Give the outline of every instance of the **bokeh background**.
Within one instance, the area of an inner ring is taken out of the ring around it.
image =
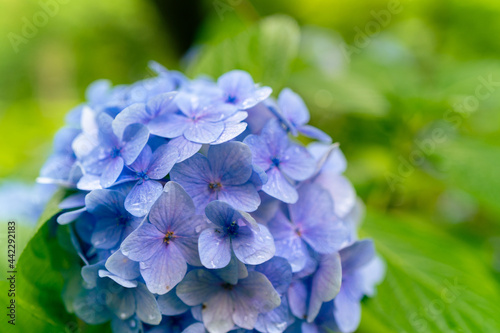
[[[147,67],[148,60],[155,60],[170,69],[179,69],[193,76],[203,73],[214,76],[234,68],[247,69],[259,83],[273,87],[275,96],[287,85],[304,97],[312,115],[311,123],[329,133],[339,143],[349,162],[347,174],[367,208],[360,235],[375,239],[377,249],[387,265],[387,276],[376,298],[364,300],[361,332],[498,332],[500,305],[500,2],[493,0],[369,0],[336,1],[326,0],[291,1],[207,0],[166,1],[162,0],[54,0],[30,1],[0,0],[0,204],[1,228],[13,214],[12,197],[24,213],[19,219],[20,247],[29,239],[34,226],[28,204],[39,190],[33,184],[40,168],[50,153],[52,136],[63,124],[67,111],[84,100],[87,85],[100,78],[110,79],[114,84],[129,83],[153,75]],[[34,195],[16,194],[21,185]]]

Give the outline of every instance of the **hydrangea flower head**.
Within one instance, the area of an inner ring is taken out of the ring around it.
[[[98,81],[87,90],[87,102],[74,109],[66,119],[66,126],[56,135],[53,155],[42,169],[39,181],[72,189],[60,204],[62,211],[56,220],[70,228],[70,240],[83,263],[80,274],[70,277],[64,298],[79,318],[90,324],[109,322],[114,333],[162,332],[191,333],[259,332],[263,333],[353,331],[359,324],[361,298],[374,295],[374,287],[383,277],[384,265],[376,255],[372,241],[357,239],[359,208],[353,186],[343,174],[347,166],[345,157],[328,135],[308,124],[310,115],[305,103],[298,94],[286,88],[271,98],[272,88],[255,84],[250,74],[240,70],[231,71],[214,80],[203,78],[191,79],[153,63],[152,67],[159,76],[113,88],[108,81]],[[317,141],[306,147],[300,143],[299,133]]]

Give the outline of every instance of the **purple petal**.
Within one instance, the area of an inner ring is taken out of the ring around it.
[[[268,261],[255,267],[255,270],[265,275],[279,294],[282,295],[286,292],[291,282],[292,278],[292,272],[291,267],[287,260],[284,258],[276,256]]]
[[[239,185],[248,181],[252,173],[252,153],[248,146],[239,142],[228,142],[220,145],[211,146],[208,152],[208,158],[211,169],[215,177],[221,177],[220,180],[223,185]]]
[[[316,184],[307,184],[300,187],[299,192],[300,200],[295,204],[289,206],[291,220],[300,227],[302,238],[316,251],[323,254],[332,253],[338,250],[347,238],[347,230],[335,216],[333,210],[333,202],[328,192]]]
[[[171,181],[165,185],[163,192],[158,199],[152,206],[149,216],[149,221],[165,234],[169,231],[174,231],[192,217],[195,212],[195,207],[191,198],[178,183]]]
[[[303,281],[297,280],[292,282],[288,290],[288,294],[287,294],[291,312],[298,318],[306,318],[307,314],[307,310],[308,292],[307,288]]]
[[[123,254],[119,249],[111,255],[106,261],[105,266],[107,270],[111,273],[121,277],[121,278],[129,280],[133,280],[137,279],[140,275],[139,267],[139,263],[131,260],[125,256]]]
[[[290,312],[287,297],[282,297],[280,306],[276,308],[269,312],[263,313],[260,314],[255,325],[255,329],[260,332],[279,333],[283,332],[288,326],[294,322],[295,318]]]
[[[231,255],[230,238],[225,235],[219,228],[206,228],[200,235],[198,242],[198,244],[201,262],[205,267],[212,269],[226,267],[229,263],[231,259]]]
[[[313,322],[320,310],[323,303],[330,301],[339,293],[342,280],[342,268],[339,253],[328,255],[323,255],[320,260],[319,267],[313,277],[311,292],[307,317],[307,322]]]
[[[182,331],[182,333],[205,333],[207,332],[203,324],[201,323],[194,323]]]
[[[179,157],[178,149],[171,145],[165,144],[157,148],[151,158],[150,163],[148,167],[147,174],[150,178],[155,179],[161,179],[165,177],[171,170],[174,165],[177,161]]]
[[[154,225],[144,222],[141,226],[129,235],[122,243],[120,249],[125,256],[135,261],[144,261],[152,257],[158,251],[165,246],[163,241],[165,234],[160,232]]]
[[[149,113],[147,109],[145,104],[140,103],[136,103],[126,108],[119,113],[112,122],[112,126],[114,131],[118,137],[122,137],[125,130],[129,125],[134,124],[142,124],[146,125],[151,119],[153,115]]]
[[[219,191],[217,199],[226,202],[235,208],[235,209],[247,212],[252,212],[256,210],[259,206],[261,201],[258,193],[255,187],[252,183],[242,184],[244,185],[232,186],[225,186]]]
[[[102,187],[106,188],[112,186],[116,181],[120,175],[123,169],[124,165],[124,161],[121,157],[117,157],[115,158],[110,160],[110,161],[105,168],[100,178],[100,183]]]
[[[163,187],[162,184],[154,180],[150,180],[142,181],[143,180],[137,182],[127,196],[125,202],[125,207],[128,212],[133,215],[139,217],[145,216],[150,210],[155,201],[159,198],[163,191]]]
[[[209,220],[216,225],[220,227],[225,227],[229,223],[234,222],[234,216],[236,212],[230,205],[224,202],[218,201],[214,201],[209,203],[205,209],[205,213]]]
[[[271,158],[273,153],[270,151],[262,137],[255,135],[248,135],[243,142],[251,149],[253,158],[253,163],[262,169],[267,171],[271,167],[272,163]]]
[[[314,179],[314,183],[318,184],[329,191],[334,203],[334,210],[336,215],[340,217],[347,216],[352,210],[356,204],[356,193],[354,188],[348,179],[341,175],[336,174],[329,172],[322,172]]]
[[[293,272],[298,272],[302,270],[306,264],[308,253],[307,248],[305,244],[296,232],[295,227],[284,215],[280,210],[276,215],[268,224],[268,228],[273,236],[276,248],[276,256],[286,258],[289,262],[292,268]]]
[[[186,116],[173,113],[168,113],[155,118],[148,123],[148,127],[152,134],[162,137],[169,138],[176,138],[182,135],[186,130],[191,122]]]
[[[295,180],[301,181],[306,179],[312,176],[316,170],[317,162],[307,150],[306,148],[295,144],[291,144],[286,150],[284,156],[280,161],[279,168],[290,177]]]
[[[99,277],[104,278],[108,278],[112,280],[121,286],[127,288],[133,288],[137,287],[138,283],[137,281],[132,281],[128,280],[104,270],[99,270],[98,273]]]
[[[132,164],[131,164],[127,167],[138,173],[147,171],[149,165],[153,155],[151,147],[150,148],[147,144],[143,149],[139,155]]]
[[[247,227],[240,227],[237,235],[232,238],[232,248],[237,258],[245,264],[254,265],[262,264],[264,262],[272,258],[276,251],[273,238],[268,229],[264,225],[259,225],[260,230],[256,231]]]
[[[210,144],[215,145],[220,144],[231,140],[235,138],[239,135],[244,132],[247,127],[247,123],[242,121],[246,119],[249,113],[242,111],[240,111],[235,114],[224,121],[225,127],[223,132],[219,138],[215,141]]]
[[[166,246],[165,244],[148,259],[140,262],[140,266],[141,274],[143,277],[150,292],[161,295],[166,293],[175,287],[184,277],[187,271],[187,264],[182,254],[176,246],[174,242],[172,242]]]
[[[144,125],[140,124],[132,124],[125,128],[123,135],[122,142],[122,146],[121,155],[126,164],[126,165],[130,165],[138,156],[146,144],[149,138],[149,131]]]
[[[344,173],[347,167],[347,162],[345,157],[340,149],[337,145],[330,145],[322,143],[314,142],[309,144],[307,148],[316,159],[318,161],[324,160],[321,167],[323,171],[339,174]]]
[[[295,188],[285,177],[277,167],[273,167],[273,168],[266,172],[268,179],[267,183],[262,186],[262,191],[286,203],[293,203],[297,202],[298,198],[298,194]]]
[[[179,158],[177,162],[181,162],[192,156],[198,152],[201,148],[203,144],[195,143],[187,140],[182,136],[180,136],[170,141],[169,142],[168,144],[173,146],[176,147],[179,153]]]
[[[283,114],[293,125],[297,126],[306,124],[309,122],[310,116],[307,107],[301,97],[290,89],[285,87],[280,93],[278,97],[278,104]]]
[[[374,246],[373,241],[369,239],[358,241],[347,247],[339,251],[342,261],[342,270],[344,274],[349,274],[358,269],[368,264],[375,256],[375,250]]]
[[[298,127],[298,131],[305,136],[314,139],[330,144],[332,142],[332,138],[327,134],[321,130],[315,127],[308,125],[303,125]]]
[[[188,140],[196,143],[207,144],[213,142],[219,138],[224,130],[224,122],[212,122],[201,119],[190,123],[184,132],[184,137]]]
[[[334,300],[334,315],[336,323],[341,332],[354,332],[359,325],[361,317],[361,307],[360,300],[351,298],[345,288],[342,288],[341,290]]]
[[[177,107],[173,102],[175,97],[178,93],[175,91],[171,91],[173,92],[164,93],[156,96],[150,99],[147,103],[148,112],[155,117],[164,114],[168,112],[172,112],[176,111]]]

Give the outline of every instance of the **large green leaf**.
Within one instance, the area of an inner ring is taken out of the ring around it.
[[[390,217],[370,212],[362,228],[364,236],[373,237],[377,250],[387,263],[387,272],[385,280],[378,288],[377,296],[365,302],[360,332],[468,332],[472,333],[483,332],[500,332],[500,287],[494,277],[492,269],[482,256],[481,251],[462,242],[425,221],[407,216]]]
[[[63,227],[57,225],[55,218],[59,211],[58,204],[65,195],[65,191],[59,191],[54,196],[43,213],[34,235],[25,248],[17,262],[16,287],[16,325],[12,326],[2,319],[0,332],[45,333],[63,333],[81,331],[84,327],[82,322],[66,311],[61,296],[65,281],[64,274],[70,267],[81,264],[75,252],[69,252],[61,246],[57,236],[58,232],[61,232]],[[3,305],[9,302],[6,293],[1,292],[0,299]],[[2,283],[2,290],[7,290],[6,285]]]
[[[241,69],[250,72],[256,82],[271,86],[275,89],[280,89],[288,77],[291,63],[297,55],[300,39],[300,29],[294,20],[286,16],[279,15],[266,18],[244,32],[217,45],[205,45],[190,65],[187,71],[190,76],[204,74],[216,77],[232,69]]]

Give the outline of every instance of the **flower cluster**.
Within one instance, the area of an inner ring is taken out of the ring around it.
[[[383,264],[375,254],[372,240],[357,240],[356,229],[361,210],[353,187],[342,174],[347,166],[344,156],[328,135],[309,125],[309,111],[300,97],[290,89],[283,89],[274,100],[271,88],[257,86],[248,73],[236,70],[224,74],[215,82],[206,78],[190,80],[179,73],[152,64],[158,75],[131,85],[112,87],[107,81],[97,81],[88,90],[86,103],[75,108],[67,117],[67,125],[56,134],[54,152],[41,171],[39,182],[58,184],[75,190],[59,205],[64,212],[57,217],[60,224],[70,224],[72,242],[84,264],[80,273],[69,279],[64,297],[68,309],[90,325],[110,322],[114,332],[203,332],[220,333],[232,331],[299,332],[355,331],[360,321],[360,301],[366,295],[372,295],[384,272]],[[299,133],[315,141],[306,147],[297,140]]]

